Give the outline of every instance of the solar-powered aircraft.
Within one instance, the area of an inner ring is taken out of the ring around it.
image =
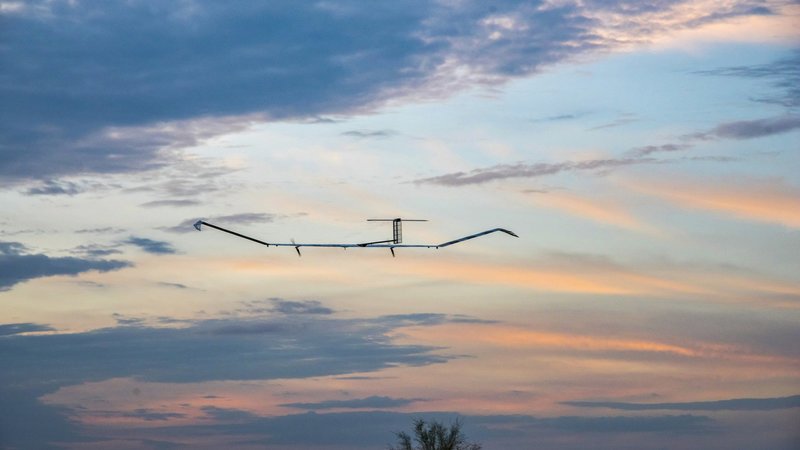
[[[395,218],[393,219],[369,219],[366,221],[371,221],[392,222],[393,235],[392,239],[360,243],[296,243],[293,238],[291,243],[280,243],[266,242],[207,222],[201,219],[194,223],[194,227],[200,232],[203,225],[216,229],[253,242],[267,246],[286,247],[294,247],[298,255],[301,256],[300,247],[350,248],[388,248],[394,258],[395,254],[394,248],[431,248],[438,249],[478,237],[499,231],[515,237],[519,237],[513,232],[502,228],[495,228],[477,233],[439,244],[402,244],[402,222],[425,222],[428,220]]]

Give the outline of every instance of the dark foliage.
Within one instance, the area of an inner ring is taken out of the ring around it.
[[[466,438],[461,429],[461,425],[458,420],[449,427],[446,427],[442,424],[436,421],[427,423],[423,420],[419,419],[414,421],[414,436],[413,438],[404,432],[397,433],[397,438],[398,442],[397,447],[391,447],[390,450],[479,450],[482,448],[480,444],[467,442]]]

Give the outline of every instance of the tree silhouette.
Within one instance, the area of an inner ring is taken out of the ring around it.
[[[434,420],[428,423],[420,419],[414,420],[414,438],[403,432],[397,433],[398,447],[390,447],[390,450],[481,450],[481,445],[476,443],[468,443],[462,431],[460,422],[457,419],[449,428]],[[412,444],[416,443],[416,447]]]

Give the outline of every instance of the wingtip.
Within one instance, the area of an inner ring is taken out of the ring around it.
[[[194,227],[197,231],[201,231],[201,227],[203,222],[201,221],[203,220],[199,220],[193,224]]]
[[[519,238],[519,236],[515,233],[509,230],[503,229],[499,229],[499,230],[508,234],[515,237]]]

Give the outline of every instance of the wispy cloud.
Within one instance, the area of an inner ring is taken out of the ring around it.
[[[721,123],[711,129],[682,135],[678,137],[679,142],[654,145],[648,145],[634,148],[625,153],[630,157],[639,158],[662,153],[670,154],[693,149],[700,143],[704,141],[729,139],[738,140],[753,139],[786,133],[800,129],[800,116],[789,114],[779,116],[748,120],[741,120]],[[730,162],[733,158],[726,156],[707,156],[705,157],[694,157],[690,159],[722,162]]]
[[[529,263],[524,266],[517,264],[485,264],[466,261],[428,261],[423,263],[406,257],[398,262],[396,272],[439,279],[447,279],[472,284],[477,284],[514,286],[541,291],[576,293],[603,295],[667,292],[697,292],[697,287],[687,283],[643,275],[632,269],[609,263],[592,263],[591,270],[576,271],[574,267],[556,267],[546,262]]]
[[[705,134],[721,138],[734,139],[739,140],[757,138],[789,132],[800,128],[800,116],[790,115],[762,119],[737,121],[724,123],[719,125]]]
[[[686,150],[692,147],[692,145],[685,143],[677,144],[673,143],[668,144],[654,145],[649,145],[635,148],[629,151],[628,154],[633,156],[642,157],[650,155],[654,153],[675,152]]]
[[[45,254],[34,254],[28,253],[26,247],[20,243],[12,242],[0,242],[0,291],[8,290],[16,284],[37,278],[59,275],[68,275],[72,276],[89,271],[106,272],[131,266],[129,262],[117,260],[87,259],[72,257],[52,257]]]
[[[683,178],[679,184],[672,180],[668,182],[655,180],[626,182],[625,185],[638,192],[659,197],[678,206],[721,213],[730,216],[753,221],[773,223],[791,227],[800,227],[800,189],[781,180],[738,179],[736,183],[717,183]]]
[[[104,234],[108,233],[115,234],[125,232],[125,230],[121,228],[109,227],[102,227],[98,228],[87,228],[76,230],[75,233],[82,234]]]
[[[567,172],[594,171],[608,170],[621,167],[645,164],[667,163],[671,160],[657,159],[651,155],[665,153],[675,153],[691,149],[699,142],[714,139],[749,139],[769,136],[793,131],[800,128],[800,116],[785,115],[777,117],[729,122],[722,123],[707,131],[693,133],[681,136],[681,142],[637,147],[628,151],[625,157],[580,161],[569,161],[553,163],[526,163],[504,164],[474,169],[468,172],[461,171],[415,180],[415,184],[431,184],[447,186],[462,186],[486,183],[492,181],[516,178],[535,178],[554,175]],[[705,157],[705,161],[730,162],[730,157],[720,156],[718,157]]]
[[[561,114],[539,118],[531,119],[531,122],[535,123],[548,122],[556,122],[567,121],[577,119],[585,116],[590,113],[584,112],[575,113]]]
[[[168,282],[158,282],[159,285],[172,288],[181,289],[188,289],[190,288],[186,285],[182,283]]]
[[[160,200],[147,202],[140,205],[140,206],[149,208],[160,207],[184,207],[195,206],[201,204],[201,202],[197,200],[185,199],[172,199],[170,200]]]
[[[339,409],[390,409],[409,405],[415,402],[421,401],[421,399],[416,399],[394,398],[386,396],[372,396],[364,398],[341,400],[330,400],[308,403],[290,403],[279,405],[281,406],[299,409],[314,410]]]
[[[387,138],[395,136],[399,133],[393,130],[387,129],[383,129],[381,130],[352,130],[340,133],[345,136],[363,139],[368,138]]]
[[[654,232],[655,228],[641,221],[628,209],[618,202],[606,199],[589,197],[572,193],[562,192],[552,192],[545,195],[540,195],[529,197],[535,204],[559,210],[575,216],[588,219],[596,222],[608,224],[636,231]]]
[[[778,95],[769,95],[757,97],[752,100],[768,103],[773,103],[792,108],[800,106],[800,50],[794,50],[790,55],[767,64],[744,66],[733,66],[693,72],[700,75],[713,76],[722,76],[764,79],[769,81],[774,88],[782,92]]]
[[[578,407],[615,409],[629,411],[660,410],[701,411],[764,411],[794,408],[800,408],[800,395],[786,397],[768,398],[745,398],[724,400],[668,403],[641,403],[598,401],[567,401],[562,404]]]
[[[83,191],[82,190],[79,185],[73,182],[53,180],[46,180],[38,186],[32,187],[24,192],[28,195],[75,195]]]
[[[108,256],[114,254],[118,254],[122,253],[118,244],[109,245],[97,244],[86,244],[75,247],[72,251],[73,254],[81,255],[93,258]]]
[[[565,172],[596,171],[612,169],[625,166],[658,163],[662,161],[652,158],[611,158],[580,161],[570,161],[554,163],[527,163],[505,164],[484,168],[475,169],[468,172],[456,172],[433,177],[414,180],[418,184],[433,184],[447,186],[461,186],[486,183],[492,181],[513,178],[534,178],[553,175]]]
[[[324,306],[318,301],[309,300],[305,301],[293,301],[281,299],[272,299],[271,301],[273,305],[270,309],[270,312],[275,312],[283,314],[295,315],[300,314],[304,315],[309,314],[321,314],[326,315],[335,313],[332,309]]]
[[[221,226],[234,224],[237,225],[248,225],[258,223],[270,223],[276,220],[279,216],[274,214],[266,213],[239,213],[237,214],[212,216],[202,218],[206,221],[219,223]],[[194,231],[193,225],[200,217],[195,217],[184,220],[177,225],[169,227],[161,227],[162,230],[174,233],[188,233]]]
[[[179,419],[187,417],[187,415],[183,413],[159,411],[143,408],[138,408],[132,411],[93,411],[92,413],[94,417],[113,418],[136,419],[148,422],[166,422],[175,419]]]
[[[169,243],[165,241],[159,241],[141,237],[132,236],[123,242],[135,246],[148,253],[158,255],[173,254],[177,253],[174,247]]]
[[[621,115],[613,121],[609,122],[589,128],[589,131],[594,131],[603,129],[619,127],[635,122],[639,120],[636,115],[628,113]]]

